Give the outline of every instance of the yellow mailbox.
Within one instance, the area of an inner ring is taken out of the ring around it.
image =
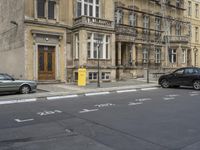
[[[86,69],[85,68],[82,68],[78,69],[78,86],[86,86]]]

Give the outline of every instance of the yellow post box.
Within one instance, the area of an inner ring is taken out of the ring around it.
[[[85,68],[82,68],[78,69],[78,86],[86,86],[86,69]]]

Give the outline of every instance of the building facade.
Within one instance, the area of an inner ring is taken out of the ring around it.
[[[196,66],[199,67],[200,65],[200,41],[199,37],[200,23],[200,1],[196,0],[186,0],[185,2],[187,10],[186,12],[185,10],[185,17],[187,17],[189,21],[190,19],[191,25],[191,54],[192,60],[191,62],[192,66]]]
[[[33,80],[44,81],[55,80],[65,82],[76,82],[78,78],[78,68],[83,67],[87,69],[87,82],[96,82],[98,78],[97,72],[98,68],[97,65],[100,64],[100,81],[105,82],[131,78],[144,77],[147,69],[152,73],[156,73],[163,72],[180,67],[192,65],[191,60],[193,56],[190,42],[191,28],[189,18],[184,18],[185,10],[185,4],[184,0],[17,0],[3,1],[5,2],[0,2],[0,26],[0,63],[6,63],[0,66],[0,71],[14,75],[18,78],[24,78]],[[12,6],[9,3],[17,4]]]

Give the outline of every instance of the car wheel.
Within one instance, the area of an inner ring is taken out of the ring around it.
[[[165,79],[164,78],[161,82],[161,87],[165,88],[169,88],[170,87],[169,82]]]
[[[20,93],[23,94],[28,94],[30,91],[30,86],[28,85],[23,85],[20,89]]]
[[[193,83],[193,88],[196,90],[200,90],[200,80],[195,80]]]

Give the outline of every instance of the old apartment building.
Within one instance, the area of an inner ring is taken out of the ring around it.
[[[200,41],[199,37],[200,23],[200,1],[196,0],[186,0],[185,2],[187,10],[186,12],[185,10],[185,18],[186,16],[189,21],[190,19],[191,25],[191,56],[192,60],[191,62],[192,66],[200,66]]]
[[[126,78],[143,77],[145,73],[145,68],[149,69],[151,73],[155,73],[164,72],[175,68],[192,65],[193,51],[190,40],[192,34],[189,18],[184,16],[186,10],[186,6],[184,0],[8,0],[1,0],[0,5],[0,63],[5,65],[0,65],[0,72],[5,72],[14,75],[19,78],[23,78],[42,81],[53,80],[72,82],[77,81],[78,75],[78,68],[83,67],[87,67],[87,82],[97,81],[97,62],[100,61],[100,78],[102,82],[113,81]]]

